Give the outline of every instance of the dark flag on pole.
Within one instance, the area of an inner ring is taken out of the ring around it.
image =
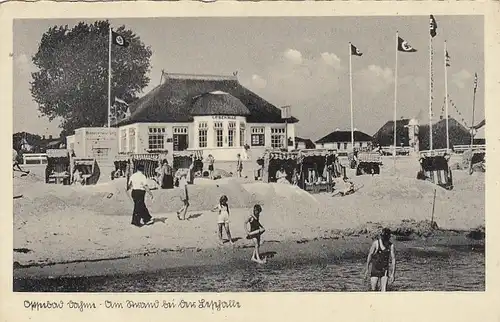
[[[474,83],[474,90],[477,90],[478,82],[477,72],[476,74],[475,72]]]
[[[430,15],[430,33],[431,37],[435,37],[437,34],[437,24],[435,19],[433,15]]]
[[[129,45],[129,43],[124,37],[117,33],[112,31],[112,43],[119,46],[124,47],[128,47]]]
[[[398,51],[405,52],[416,52],[417,50],[415,49],[406,41],[400,37],[398,37]]]
[[[363,54],[357,47],[351,44],[351,54],[355,56],[362,56]]]
[[[450,57],[448,53],[448,51],[446,51],[445,57],[446,63],[446,67],[450,67]]]

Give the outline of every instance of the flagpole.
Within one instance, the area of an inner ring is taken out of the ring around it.
[[[352,45],[349,41],[349,68],[350,88],[350,107],[351,127],[351,139],[352,149],[354,152],[354,136],[353,117],[353,99],[352,80]]]
[[[112,75],[111,66],[111,60],[112,40],[112,29],[110,25],[109,27],[108,52],[108,119],[108,128],[112,127],[111,126],[111,79]]]
[[[429,136],[430,134],[429,139],[430,149],[432,152],[433,148],[433,142],[432,121],[432,36],[433,35],[429,34]]]
[[[449,131],[449,123],[448,104],[448,91],[447,70],[447,66],[448,64],[447,59],[448,61],[447,54],[447,43],[448,42],[444,41],[444,65],[445,71],[444,69],[445,75],[445,104],[446,124],[446,142],[447,152],[450,148]]]
[[[475,75],[474,85],[473,96],[472,122],[471,127],[471,151],[472,149],[474,137],[474,123],[475,105],[475,99],[477,87],[477,72]]]
[[[399,43],[398,41],[399,37],[399,33],[397,31],[396,34],[396,45],[395,50],[396,48],[395,63],[395,79],[394,100],[394,134],[393,132],[394,146],[393,155],[394,167],[396,167],[396,143],[397,145],[396,135],[397,109],[397,87],[398,67],[398,47]]]

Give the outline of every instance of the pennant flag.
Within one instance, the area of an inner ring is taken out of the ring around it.
[[[119,46],[123,47],[127,47],[129,46],[129,42],[122,36],[119,34],[112,31],[112,43]]]
[[[398,37],[398,51],[405,52],[416,52],[417,50],[415,49],[404,40],[400,37]]]
[[[357,56],[362,56],[363,54],[357,47],[351,44],[351,54]]]
[[[476,90],[478,85],[478,80],[477,73],[475,73],[474,84],[474,90]]]
[[[435,19],[433,15],[430,15],[430,33],[431,37],[435,37],[437,34],[437,24]]]
[[[125,105],[128,106],[128,103],[127,103],[123,100],[119,98],[115,97],[115,102],[117,102]]]
[[[448,53],[448,51],[446,51],[445,58],[446,63],[446,67],[449,67],[450,65],[450,57]]]

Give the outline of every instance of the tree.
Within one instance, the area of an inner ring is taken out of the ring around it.
[[[13,134],[13,148],[20,153],[25,152],[40,153],[42,149],[43,141],[42,137],[38,135],[30,133],[24,132],[18,132]],[[25,151],[23,148],[23,143],[27,143],[32,147],[31,151]]]
[[[39,71],[32,73],[31,92],[34,99],[39,106],[40,113],[52,120],[58,117],[62,118],[62,133],[69,134],[79,127],[100,127],[107,124],[108,88],[108,59],[109,21],[98,21],[90,25],[82,22],[71,29],[67,26],[54,26],[43,34],[37,53],[32,57],[33,63],[38,67]],[[112,45],[112,73],[111,94],[112,104],[115,97],[131,103],[149,82],[147,75],[150,69],[151,48],[145,46],[136,34],[122,26],[115,30],[129,42],[128,48]]]

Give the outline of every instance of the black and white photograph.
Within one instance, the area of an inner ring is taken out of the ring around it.
[[[12,86],[13,277],[12,291],[33,293],[270,292],[362,292],[485,291],[485,184],[486,180],[485,19],[481,14],[445,14],[441,11],[413,15],[267,16],[229,17],[108,17],[13,19]]]

